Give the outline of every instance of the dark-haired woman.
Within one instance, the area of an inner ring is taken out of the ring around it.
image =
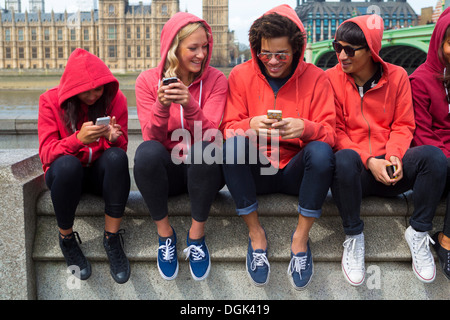
[[[444,221],[443,232],[438,232],[433,235],[434,245],[439,259],[440,265],[446,277],[450,279],[450,198],[448,193],[450,186],[450,69],[450,8],[448,8],[441,15],[436,25],[431,38],[427,58],[425,63],[418,67],[410,77],[412,90],[416,127],[412,146],[429,145],[439,147],[447,158],[447,187],[444,194],[447,198],[447,207]]]
[[[253,23],[249,35],[253,59],[234,68],[229,77],[229,92],[222,127],[226,138],[223,169],[226,182],[235,203],[237,214],[242,217],[249,230],[249,240],[246,264],[248,274],[255,285],[262,286],[269,281],[270,267],[267,253],[268,243],[264,229],[259,220],[257,194],[284,193],[298,196],[298,222],[291,237],[284,235],[291,244],[291,259],[287,271],[291,284],[298,290],[306,288],[313,276],[313,262],[310,247],[309,232],[315,220],[321,216],[322,207],[331,183],[334,169],[334,156],[332,150],[335,139],[335,109],[330,84],[324,72],[303,60],[306,44],[304,27],[294,10],[286,5],[281,5],[267,12]],[[282,121],[268,118],[268,109],[275,109],[282,112]],[[253,148],[256,135],[258,144]],[[279,133],[274,136],[271,132]]]
[[[126,98],[119,89],[119,84],[106,65],[96,56],[82,49],[75,49],[69,58],[65,70],[58,86],[49,90],[40,96],[38,125],[39,145],[39,153],[45,175],[45,180],[50,191],[59,230],[59,244],[67,264],[73,270],[75,275],[83,280],[90,278],[91,266],[81,250],[76,240],[81,243],[78,233],[73,230],[75,212],[82,194],[88,192],[102,196],[105,202],[105,227],[103,235],[103,242],[110,264],[110,273],[116,282],[123,283],[127,281],[130,275],[130,266],[122,247],[122,230],[120,226],[130,188],[130,178],[126,151],[128,142],[127,127],[128,115]],[[109,116],[111,120],[108,125],[96,125],[96,118]]]

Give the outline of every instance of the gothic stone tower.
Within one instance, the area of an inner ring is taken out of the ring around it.
[[[228,42],[229,44],[228,36],[229,32],[228,13],[228,0],[203,0],[203,19],[206,20],[212,29],[214,42],[214,46],[210,65],[220,67],[227,66],[229,65]]]

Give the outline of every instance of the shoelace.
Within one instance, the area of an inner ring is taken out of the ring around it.
[[[191,256],[194,261],[202,260],[206,255],[204,251],[201,249],[202,245],[198,245],[191,244],[191,245],[184,249],[183,251],[186,255],[186,260]]]
[[[353,270],[361,270],[363,265],[364,259],[364,252],[361,247],[357,248],[356,247],[356,238],[349,238],[344,241],[343,246],[349,250],[349,255],[347,255],[351,258],[349,261],[349,267],[350,271]]]
[[[258,253],[254,252],[252,253],[253,257],[252,261],[250,265],[252,271],[256,271],[256,267],[262,267],[265,263],[270,269],[270,265],[269,262],[265,253]]]
[[[447,271],[450,272],[450,251],[448,252],[447,253]]]
[[[300,279],[302,279],[302,276],[301,271],[306,269],[307,256],[305,255],[306,256],[296,257],[298,256],[293,256],[290,262],[288,271],[290,275],[291,274],[295,272],[299,273]]]
[[[169,238],[168,237],[165,243],[157,248],[163,251],[162,252],[163,259],[169,261],[173,259],[175,250],[175,245],[171,246],[172,242],[173,241]]]
[[[61,234],[62,238],[65,243],[67,249],[66,253],[69,264],[74,265],[80,266],[80,268],[84,267],[85,265],[85,258],[81,250],[77,244],[76,243],[77,239],[79,244],[83,243],[82,242],[78,232],[74,231],[73,232],[73,233],[65,236]]]
[[[413,248],[415,251],[415,259],[417,263],[418,267],[423,268],[421,267],[426,267],[432,265],[433,261],[431,260],[433,259],[431,254],[430,251],[429,243],[435,244],[435,243],[431,237],[427,234],[422,237],[416,235],[416,233],[413,237]],[[418,241],[420,243],[417,245]],[[417,247],[417,252],[416,250]]]
[[[106,233],[108,237],[107,241],[108,241],[108,250],[110,254],[111,264],[114,268],[119,270],[123,269],[126,265],[127,260],[124,254],[123,250],[124,244],[123,235],[126,231],[124,229],[120,229],[117,233],[113,233],[107,232]]]

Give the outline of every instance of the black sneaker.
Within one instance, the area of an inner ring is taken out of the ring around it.
[[[439,264],[441,267],[445,276],[450,280],[450,250],[447,250],[440,245],[439,240],[439,233],[441,232],[438,232],[434,234],[432,238],[434,242],[433,246],[437,254],[439,262]]]
[[[74,275],[81,280],[85,280],[89,278],[91,274],[91,266],[89,262],[84,255],[79,246],[75,238],[76,235],[80,244],[82,243],[78,232],[74,232],[65,236],[59,233],[59,244],[68,267],[77,267],[77,270],[71,270]]]
[[[122,229],[115,233],[110,233],[105,231],[104,236],[103,242],[105,250],[107,254],[110,265],[110,271],[111,275],[116,282],[120,284],[127,282],[130,276],[130,266],[129,261],[126,256],[123,250],[123,242],[124,244],[122,234],[126,231]]]

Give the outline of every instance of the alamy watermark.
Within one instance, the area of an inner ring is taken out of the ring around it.
[[[381,10],[379,6],[375,5],[370,5],[367,9],[367,14],[371,14],[371,15],[367,21],[367,27],[372,30],[375,29],[380,29],[383,27],[381,15]]]
[[[174,130],[171,136],[171,140],[180,142],[171,150],[171,158],[173,163],[178,164],[223,164],[225,159],[225,164],[255,164],[259,163],[263,165],[260,170],[262,175],[275,175],[278,171],[278,167],[269,164],[279,163],[279,131],[275,129],[267,130],[263,130],[258,133],[254,129],[249,129],[245,131],[241,129],[225,129],[226,138],[224,139],[222,132],[216,129],[210,129],[203,131],[201,121],[194,121],[193,138],[189,131],[185,129],[180,129]],[[225,140],[232,140],[233,137],[244,137],[248,140],[248,144],[242,143],[243,139],[239,139],[241,143],[230,143]],[[192,148],[192,145],[202,141],[210,141],[209,145],[204,148]],[[248,145],[248,151],[244,150]],[[225,155],[222,153],[225,149]],[[225,142],[226,148],[223,147]]]

